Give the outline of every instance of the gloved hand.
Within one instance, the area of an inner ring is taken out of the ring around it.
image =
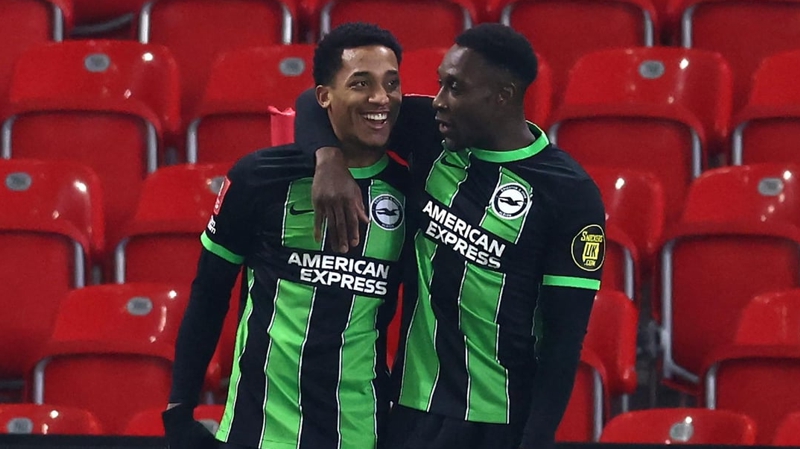
[[[218,445],[217,441],[208,429],[199,422],[194,419],[193,414],[194,407],[183,404],[179,404],[162,412],[162,419],[168,444],[170,449],[217,449]]]

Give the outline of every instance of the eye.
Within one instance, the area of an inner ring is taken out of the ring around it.
[[[368,82],[364,80],[359,80],[361,81],[353,81],[350,85],[351,88],[363,88],[368,87]]]
[[[389,89],[394,90],[396,90],[400,85],[400,80],[398,79],[393,79],[389,81],[388,84]]]

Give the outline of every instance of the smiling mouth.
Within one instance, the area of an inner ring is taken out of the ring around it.
[[[374,126],[378,126],[380,127],[386,123],[389,115],[388,112],[379,112],[377,113],[372,113],[362,114],[362,117],[370,124]]]

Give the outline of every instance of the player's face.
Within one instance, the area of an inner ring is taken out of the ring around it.
[[[327,106],[333,127],[340,141],[369,148],[384,148],[388,141],[391,130],[396,121],[402,99],[396,54],[390,49],[382,46],[369,46],[343,50],[342,67],[337,73],[332,86],[327,87]]]
[[[467,48],[455,45],[446,53],[438,70],[440,89],[433,102],[440,131],[448,148],[455,151],[468,147],[486,148],[489,141],[486,137],[492,135],[492,123],[496,113],[496,83],[491,76],[495,72],[480,55]]]

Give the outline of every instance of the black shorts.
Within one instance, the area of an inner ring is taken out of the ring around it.
[[[519,449],[523,429],[518,425],[471,422],[421,411],[401,406],[395,404],[389,416],[388,434],[382,445],[382,449]]]

